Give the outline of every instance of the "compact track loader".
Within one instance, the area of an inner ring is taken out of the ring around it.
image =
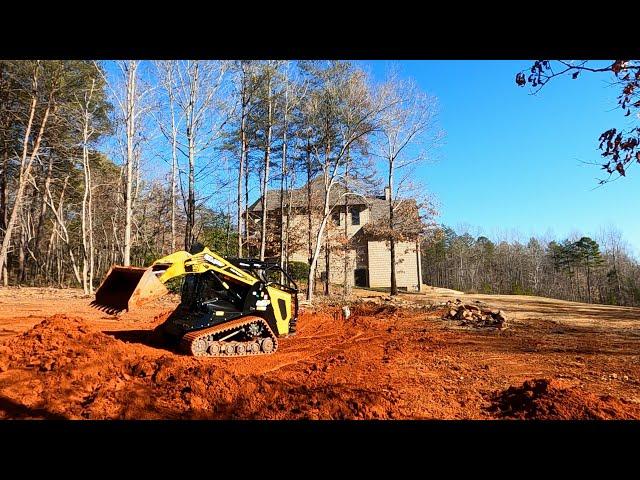
[[[161,333],[176,341],[182,350],[196,356],[228,357],[267,354],[274,353],[278,346],[278,337],[294,333],[298,315],[297,286],[291,277],[278,265],[250,259],[226,259],[203,247],[197,254],[179,251],[159,259],[148,268],[113,266],[96,292],[94,305],[111,312],[130,310],[148,301],[169,293],[164,283],[172,279],[184,277],[181,289],[181,302],[165,323],[159,327]],[[284,284],[277,281],[276,276],[285,278]]]

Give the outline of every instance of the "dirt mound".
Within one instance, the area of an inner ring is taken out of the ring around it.
[[[232,385],[238,388],[237,382],[231,381],[230,376],[218,371],[209,364],[203,366],[192,358],[166,355],[155,358],[140,353],[137,345],[125,343],[94,329],[80,318],[57,315],[43,321],[31,329],[2,346],[0,353],[0,365],[12,374],[12,385],[2,393],[9,393],[12,398],[20,398],[21,403],[2,407],[9,415],[15,417],[17,412],[22,412],[22,417],[69,418],[197,418],[203,416],[201,410],[209,405],[202,401],[203,396],[212,396],[207,387],[215,383],[215,398],[221,400],[229,389],[224,386]]]
[[[431,310],[431,305],[422,305],[409,302],[405,302],[401,300],[382,303],[367,300],[354,302],[350,306],[352,316],[365,317],[376,317],[380,319],[389,319],[406,318],[425,313],[426,310]]]
[[[640,410],[637,405],[627,403],[609,396],[596,396],[589,392],[581,391],[570,387],[564,388],[552,384],[552,380],[544,379],[526,380],[521,386],[512,386],[505,390],[496,394],[492,398],[492,405],[488,410],[503,418],[522,419],[566,420],[586,419],[597,420],[628,418],[626,419],[640,419]]]
[[[351,314],[355,317],[387,317],[396,315],[399,309],[397,306],[390,304],[385,305],[372,302],[359,302],[351,305]]]
[[[294,377],[286,381],[270,377],[238,373],[244,370],[250,373],[252,365],[278,360],[276,356],[228,361],[213,359],[198,359],[159,349],[156,355],[149,355],[140,344],[120,340],[99,331],[80,318],[57,314],[45,320],[0,347],[0,364],[6,376],[0,382],[0,417],[20,418],[133,419],[313,418],[387,418],[391,406],[379,392],[341,383],[331,384],[310,384]],[[344,356],[338,355],[314,370],[325,372],[346,362]],[[337,332],[349,327],[336,324]],[[335,320],[319,316],[330,323]],[[341,337],[346,342],[350,335]]]
[[[43,321],[31,329],[2,346],[0,353],[0,366],[14,374],[10,388],[4,392],[21,399],[21,403],[2,407],[11,416],[15,417],[16,412],[23,412],[22,417],[69,418],[206,418],[226,416],[238,393],[250,386],[252,382],[241,382],[209,362],[199,362],[192,358],[165,353],[154,357],[140,353],[138,345],[125,343],[94,329],[80,318],[57,315]]]
[[[81,318],[62,315],[56,315],[42,321],[26,332],[14,338],[0,348],[0,363],[11,375],[11,384],[2,392],[20,400],[19,404],[4,401],[3,409],[11,416],[15,416],[15,412],[22,412],[18,417],[51,418],[89,418],[85,411],[99,391],[105,389],[118,389],[124,384],[122,364],[132,354],[125,344],[95,329]]]
[[[85,361],[96,358],[107,348],[117,343],[114,339],[94,330],[80,318],[63,315],[55,315],[44,320],[26,332],[12,339],[0,348],[0,369],[5,369],[16,366],[36,369],[43,372],[55,370],[70,366],[74,366]]]

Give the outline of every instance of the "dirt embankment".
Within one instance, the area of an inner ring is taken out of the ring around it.
[[[191,358],[158,348],[153,352],[155,339],[152,331],[136,334],[141,344],[124,342],[97,330],[79,317],[56,315],[46,319],[28,331],[15,337],[0,348],[0,371],[5,372],[0,379],[0,410],[5,418],[129,418],[133,419],[172,418],[345,418],[386,417],[391,405],[381,395],[344,384],[338,384],[328,389],[306,382],[278,378],[273,372],[283,367],[280,363],[286,359],[295,363],[306,363],[298,354],[305,349],[300,345],[282,358],[276,356],[229,360]],[[323,334],[307,339],[301,335],[300,343],[311,342],[317,350],[332,349],[333,344],[327,344],[326,339],[332,337],[340,342],[350,341],[350,326],[345,324],[333,329],[323,329]],[[320,366],[311,360],[301,373],[312,378],[316,372],[325,373],[334,367],[345,363],[345,355],[329,355]],[[334,316],[326,316],[325,322],[334,323]],[[123,338],[134,340],[130,333]],[[249,373],[261,370],[263,375]]]
[[[166,318],[172,305],[156,304],[136,316],[106,317],[87,308],[88,298],[67,298],[56,307],[46,299],[29,297],[31,313],[13,322],[5,308],[0,322],[22,333],[6,334],[0,348],[0,418],[69,418],[108,419],[237,418],[280,419],[494,418],[551,419],[640,418],[640,335],[632,330],[590,330],[581,324],[572,327],[547,320],[518,321],[505,330],[462,328],[442,319],[443,311],[368,303],[354,304],[349,318],[344,321],[339,308],[325,307],[302,314],[297,335],[282,339],[275,355],[235,359],[196,359],[171,351],[158,342],[152,329]],[[25,305],[20,298],[4,299],[3,303]],[[66,313],[51,314],[62,307]]]

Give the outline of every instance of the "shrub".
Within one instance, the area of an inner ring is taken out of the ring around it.
[[[288,273],[295,281],[306,280],[308,277],[310,267],[306,262],[293,261],[288,263]]]
[[[518,283],[514,283],[512,286],[511,290],[511,294],[516,295],[533,295],[533,292],[529,289],[523,287],[523,286]]]
[[[493,292],[492,286],[488,283],[484,282],[480,287],[479,291],[483,294],[492,294]]]

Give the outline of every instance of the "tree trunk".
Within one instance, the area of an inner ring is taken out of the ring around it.
[[[2,176],[0,179],[0,226],[3,231],[6,231],[8,218],[8,196],[7,179],[8,157],[8,147],[5,140],[3,163],[3,169]],[[3,267],[1,272],[2,276],[3,286],[8,286],[8,271],[6,263],[6,255],[3,261]]]
[[[2,174],[0,177],[0,228],[4,233],[6,230],[8,219],[8,176],[7,171],[8,167],[9,147],[7,138],[6,123],[0,131],[4,132],[3,139],[3,157]],[[3,266],[0,272],[2,276],[2,283],[4,287],[8,286],[8,272],[6,264],[6,256],[3,260]],[[4,95],[0,98],[0,102],[7,102],[8,95],[8,91],[3,84],[0,90]],[[0,69],[0,77],[4,80],[5,74],[4,69]]]
[[[344,260],[343,293],[343,297],[345,298],[349,296],[351,292],[351,285],[349,279],[349,253],[348,220],[348,195],[344,195],[344,210],[345,214],[344,229],[344,246],[343,250]],[[348,191],[349,187],[349,172],[350,150],[348,150],[345,165],[345,175],[344,179],[345,183],[345,191]]]
[[[315,281],[315,277],[317,268],[317,264],[322,244],[322,239],[328,218],[329,206],[329,200],[328,195],[325,195],[324,210],[324,215],[318,230],[315,241],[315,247],[310,261],[310,265],[308,277],[308,281],[307,300],[310,301],[313,299]]]
[[[45,199],[46,192],[48,191],[52,179],[53,161],[53,155],[49,155],[49,161],[47,171],[47,175],[44,184],[44,188],[41,195],[41,200],[39,217],[36,231],[35,240],[35,244],[36,250],[41,251],[41,237],[46,218],[47,206]]]
[[[287,204],[286,227],[286,232],[290,231],[290,223],[292,212],[292,198],[293,194],[291,188],[287,193]],[[290,243],[290,237],[287,233],[286,238],[285,249],[286,265],[288,269],[290,262],[290,250],[291,252]]]
[[[25,279],[25,248],[26,238],[24,222],[22,222],[20,226],[20,242],[18,246],[18,270],[17,281],[18,285],[23,284]]]
[[[245,167],[245,199],[244,197],[245,206],[244,210],[245,214],[245,223],[244,221],[245,229],[244,233],[245,237],[245,243],[247,251],[247,256],[250,256],[249,243],[250,230],[249,213],[248,206],[249,208],[249,174],[248,149],[245,158],[246,162]]]
[[[237,186],[237,233],[238,237],[237,244],[237,256],[242,259],[243,251],[242,222],[242,184],[246,160],[246,152],[247,148],[245,126],[245,112],[244,97],[241,102],[243,102],[241,116],[241,127],[240,131],[241,151],[239,166]],[[248,224],[245,224],[245,229],[248,228]],[[243,87],[243,96],[244,94],[244,85]]]
[[[308,282],[309,280],[309,286],[307,294],[307,300],[311,301],[314,293],[313,289],[319,255],[322,245],[322,240],[326,226],[330,213],[330,192],[331,184],[328,185],[328,173],[325,169],[324,176],[325,181],[324,186],[324,194],[323,217],[318,230],[315,241],[315,247],[310,265]],[[326,279],[325,294],[328,288],[329,271],[327,268]],[[326,148],[325,153],[328,159],[329,147]],[[327,259],[327,267],[329,263]]]
[[[49,102],[44,113],[40,128],[35,140],[35,143],[30,156],[27,158],[29,140],[37,103],[37,99],[35,94],[37,91],[37,71],[35,71],[33,80],[34,86],[29,118],[24,137],[20,172],[18,186],[12,210],[5,232],[0,252],[0,272],[5,266],[11,236],[18,217],[21,211],[23,198],[28,178],[31,172],[34,159],[37,155],[50,111],[53,99],[50,97]]]
[[[125,226],[123,252],[123,263],[126,267],[130,265],[131,247],[132,214],[132,203],[134,168],[134,136],[136,132],[136,93],[137,67],[138,65],[136,61],[129,61],[127,69],[126,102],[126,113],[125,120],[126,126],[127,148],[125,188]]]
[[[589,260],[587,257],[586,262],[586,266],[587,286],[587,297],[588,303],[591,303],[591,286],[590,275]]]
[[[91,186],[90,185],[88,171],[88,154],[86,140],[87,125],[85,122],[84,129],[83,156],[84,191],[83,193],[81,223],[82,238],[83,254],[82,277],[82,284],[84,293],[89,295],[89,256],[88,233],[88,221],[87,217],[88,203],[88,199]]]
[[[54,259],[53,253],[55,246],[55,235],[56,237],[55,228],[55,224],[52,229],[47,248],[47,252],[45,258],[46,259],[45,264],[45,277],[47,284],[52,280],[51,276],[53,267],[53,257]]]
[[[195,136],[196,132],[194,131],[195,123],[195,102],[197,95],[197,89],[199,74],[199,66],[197,61],[194,66],[194,70],[190,92],[189,102],[186,109],[187,127],[186,133],[188,145],[188,154],[189,164],[188,185],[187,218],[185,236],[185,249],[189,251],[194,241],[193,234],[195,223]]]
[[[240,141],[240,147],[241,151],[238,174],[237,191],[237,256],[242,259],[243,253],[243,243],[246,244],[248,237],[245,238],[245,242],[243,242],[242,227],[242,187],[243,177],[247,175],[245,181],[247,189],[247,202],[245,210],[248,206],[248,145],[246,127],[246,123],[250,98],[248,81],[244,62],[241,65],[242,72],[240,98],[241,104]],[[248,222],[248,212],[246,212],[245,223],[244,227],[246,236],[249,227]]]
[[[619,266],[617,260],[617,247],[615,247],[613,251],[613,257],[614,269],[616,277],[616,282],[618,297],[618,302],[619,304],[622,300],[622,290],[620,277],[619,270]]]
[[[193,242],[193,231],[195,223],[195,192],[194,188],[195,178],[195,165],[194,152],[192,138],[189,136],[189,162],[188,185],[187,216],[185,236],[185,249],[189,251]]]
[[[227,212],[225,232],[226,239],[225,244],[225,256],[229,256],[230,254],[230,243],[229,245],[230,240],[231,220],[231,213],[230,208],[231,204],[229,201],[227,204],[228,207]]]
[[[175,118],[173,94],[171,89],[170,98],[171,119],[172,125],[172,155],[171,178],[171,194],[170,198],[171,204],[171,253],[175,252],[176,248],[176,198],[178,162],[177,153],[177,135],[178,137],[177,127],[175,123]]]
[[[391,277],[390,279],[391,295],[394,296],[398,294],[396,270],[396,262],[395,239],[393,234],[394,222],[393,188],[393,161],[391,161],[389,165],[389,175],[388,179],[389,197],[389,225],[390,237],[389,235],[390,249]]]
[[[325,272],[324,293],[325,297],[330,295],[330,243],[327,235],[325,242]]]
[[[284,211],[285,179],[287,172],[287,121],[288,99],[288,85],[285,83],[285,100],[283,126],[283,137],[281,171],[280,194],[280,266],[284,271],[285,267],[285,248],[286,242],[285,235],[287,235],[287,231],[285,230]],[[280,282],[284,284],[284,273],[280,272]]]
[[[93,239],[92,202],[92,190],[91,173],[89,159],[89,147],[90,135],[89,128],[90,114],[89,109],[95,83],[93,80],[90,92],[86,97],[84,112],[83,135],[83,162],[84,188],[82,204],[82,216],[81,220],[82,234],[83,258],[82,277],[83,289],[85,294],[93,294],[93,280],[94,262]]]
[[[94,290],[94,284],[95,254],[93,230],[93,204],[92,200],[91,177],[91,171],[89,166],[89,162],[87,157],[87,166],[88,174],[87,178],[90,186],[88,196],[88,224],[89,246],[89,294],[93,296]]]
[[[311,268],[313,257],[312,230],[312,207],[311,184],[312,171],[311,166],[311,149],[308,139],[307,141],[306,156],[307,178],[307,222],[308,258],[308,263]],[[307,291],[307,299],[311,301],[312,295],[308,292],[312,292],[313,284],[311,276],[310,275]]]
[[[268,204],[268,197],[267,193],[269,177],[271,141],[272,129],[272,116],[273,112],[272,106],[271,77],[269,77],[267,89],[268,87],[268,122],[266,134],[266,140],[264,162],[264,170],[262,190],[262,214],[261,229],[260,252],[260,260],[264,262],[266,247],[267,214]]]

